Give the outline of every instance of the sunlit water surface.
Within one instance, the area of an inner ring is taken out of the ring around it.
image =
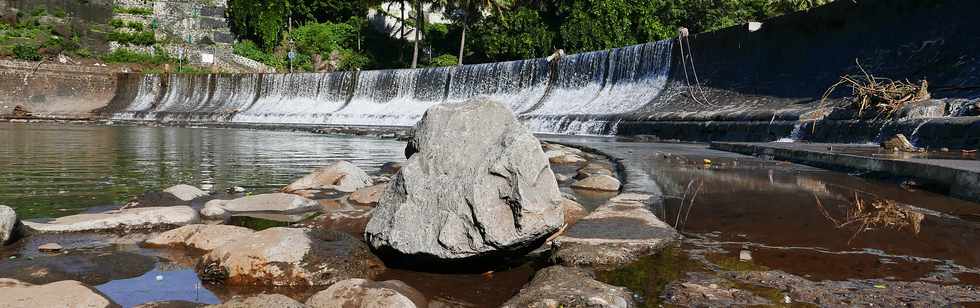
[[[0,204],[14,207],[22,218],[61,216],[78,213],[88,208],[123,202],[147,190],[157,190],[181,183],[197,186],[212,186],[215,191],[237,186],[260,192],[269,191],[285,185],[315,168],[340,160],[348,160],[372,174],[386,161],[403,161],[404,142],[390,140],[338,137],[296,132],[240,129],[155,127],[116,127],[34,123],[28,124],[0,123]]]

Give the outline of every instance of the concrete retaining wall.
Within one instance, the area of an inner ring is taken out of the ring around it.
[[[35,62],[13,61],[0,61],[0,118],[11,117],[14,107],[21,105],[37,117],[52,118],[91,118],[93,110],[103,107],[116,95],[116,77],[112,71],[106,68],[55,64],[39,64]]]

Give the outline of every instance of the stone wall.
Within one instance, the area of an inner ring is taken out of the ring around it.
[[[0,60],[0,118],[12,117],[15,106],[20,105],[36,117],[53,118],[89,118],[93,110],[103,107],[116,95],[116,73],[110,68],[17,61]]]

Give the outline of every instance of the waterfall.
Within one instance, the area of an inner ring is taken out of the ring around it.
[[[430,106],[442,103],[458,103],[475,97],[487,97],[507,105],[533,131],[545,133],[602,135],[615,133],[621,115],[639,109],[655,99],[664,87],[670,70],[672,42],[668,40],[608,50],[569,55],[552,63],[543,58],[452,67],[323,73],[277,74],[144,75],[131,93],[136,93],[126,107],[109,115],[114,120],[125,120],[200,123],[245,123],[390,126],[409,126],[414,124]]]

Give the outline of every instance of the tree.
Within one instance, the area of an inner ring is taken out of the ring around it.
[[[557,36],[552,26],[547,23],[538,10],[526,7],[520,8],[491,16],[474,25],[472,33],[474,38],[471,43],[477,46],[479,60],[486,61],[495,61],[525,59],[545,56],[551,53],[555,46]]]
[[[449,18],[461,26],[462,29],[461,34],[458,61],[458,65],[462,65],[464,61],[467,29],[470,22],[478,22],[484,13],[495,11],[499,14],[503,8],[508,8],[514,2],[511,0],[439,0],[436,2],[442,8]]]

